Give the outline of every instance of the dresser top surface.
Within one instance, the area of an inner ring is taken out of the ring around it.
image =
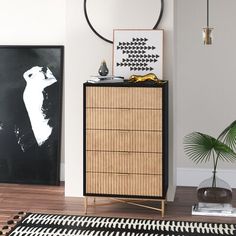
[[[105,82],[105,81],[94,83],[85,82],[84,85],[85,86],[105,87],[164,87],[168,85],[168,81],[166,80],[165,79],[162,83],[150,82],[151,81],[142,82],[138,82],[136,83],[127,81],[121,82]]]

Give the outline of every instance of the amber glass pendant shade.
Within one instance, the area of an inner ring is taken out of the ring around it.
[[[203,33],[202,31],[203,37],[204,46],[205,45],[211,45],[213,40],[213,36],[212,34],[213,28],[205,27],[207,28],[203,28]]]
[[[205,28],[204,27],[202,32],[203,40],[204,45],[212,45],[213,38],[212,35],[213,28],[211,27],[209,27],[209,0],[207,0],[207,26]]]

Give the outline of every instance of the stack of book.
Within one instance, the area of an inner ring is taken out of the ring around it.
[[[192,215],[200,215],[219,216],[223,216],[236,217],[236,209],[231,206],[233,205],[226,203],[205,203],[199,202],[199,203],[194,205],[192,208]]]
[[[92,83],[117,83],[122,82],[124,81],[124,77],[118,76],[108,75],[106,76],[91,76],[91,79],[87,80],[87,82]]]

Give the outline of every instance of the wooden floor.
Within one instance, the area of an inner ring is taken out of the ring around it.
[[[80,198],[64,197],[64,186],[45,186],[29,185],[7,184],[0,184],[0,228],[19,211],[63,214],[84,215],[84,199]],[[195,188],[185,187],[178,187],[176,193],[175,202],[168,202],[166,206],[166,211],[164,219],[198,221],[200,221],[230,223],[236,223],[236,218],[224,217],[213,217],[191,216],[191,207],[196,201]],[[160,214],[155,211],[121,203],[104,206],[92,206],[88,208],[88,215],[119,217],[133,217],[138,218],[161,219]],[[97,199],[96,203],[108,203],[111,201],[107,199]],[[233,196],[233,204],[236,208],[236,190],[234,190]],[[93,199],[89,202],[93,205]],[[158,203],[151,203],[152,206]]]

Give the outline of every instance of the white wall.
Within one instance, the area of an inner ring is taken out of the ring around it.
[[[197,169],[209,169],[208,173],[211,174],[210,170],[212,167],[212,163],[195,166],[185,155],[183,149],[183,137],[187,134],[193,131],[198,131],[216,136],[229,124],[236,118],[235,106],[236,96],[235,90],[236,86],[236,59],[235,61],[236,49],[235,45],[236,39],[236,32],[235,28],[236,16],[235,12],[236,4],[236,0],[216,0],[210,1],[210,23],[214,28],[214,38],[213,45],[209,46],[204,46],[201,38],[201,30],[206,24],[206,0],[176,0],[175,16],[176,38],[175,42],[176,54],[176,76],[177,92],[176,96],[177,104],[177,115],[176,119],[177,133],[177,155],[178,159],[177,163],[178,171],[178,185],[195,185],[205,178],[203,171]],[[219,166],[225,174],[232,186],[236,187],[235,182],[236,172],[235,170],[236,164],[220,163]]]
[[[83,1],[73,0],[67,1],[66,22],[66,74],[65,89],[66,93],[65,106],[65,187],[67,196],[82,196],[83,192],[83,150],[83,138],[82,133],[83,129],[82,124],[83,124],[82,107],[83,103],[82,84],[88,79],[90,75],[96,74],[101,61],[106,59],[110,71],[112,62],[112,45],[105,42],[95,35],[88,26],[83,13]],[[155,5],[159,2],[155,0],[151,0],[148,5],[149,9],[141,7],[140,2],[135,4],[135,8],[132,12],[129,7],[125,8],[126,4],[125,0],[122,5],[112,4],[105,5],[101,4],[104,8],[99,7],[92,15],[93,19],[97,24],[98,30],[108,38],[112,39],[112,25],[115,25],[114,28],[126,28],[128,23],[130,28],[150,28],[155,24],[156,18],[156,12]],[[172,113],[173,107],[173,79],[172,81],[173,68],[173,0],[166,0],[163,19],[160,28],[165,29],[164,42],[164,51],[165,55],[164,68],[164,78],[170,80],[170,118],[171,127],[170,144],[170,169],[174,168],[173,159],[173,126]],[[170,184],[174,186],[174,178],[170,175]],[[137,13],[138,18],[132,19],[131,15]],[[104,23],[99,23],[102,19]],[[105,20],[100,18],[106,18]],[[148,14],[143,13],[148,12]]]
[[[7,1],[1,0],[0,3],[0,28],[1,32],[0,43],[2,45],[41,45],[48,45],[52,44],[63,45],[65,42],[65,0],[5,0]]]

